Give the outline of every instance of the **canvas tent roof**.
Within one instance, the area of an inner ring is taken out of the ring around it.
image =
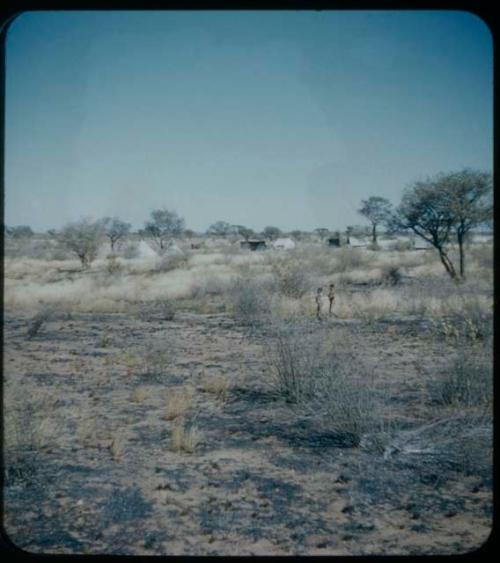
[[[274,248],[291,249],[295,248],[297,246],[296,245],[295,241],[290,238],[279,238],[277,239],[271,243]]]

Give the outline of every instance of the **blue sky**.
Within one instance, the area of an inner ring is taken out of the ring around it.
[[[364,222],[357,213],[361,200],[376,194],[398,203],[405,185],[428,175],[470,167],[491,171],[493,156],[493,81],[491,32],[479,18],[466,12],[425,11],[377,12],[358,11],[191,12],[36,12],[21,14],[7,32],[6,85],[5,219],[8,225],[27,224],[42,231],[85,216],[116,215],[140,228],[153,209],[164,206],[180,213],[190,229],[203,230],[218,219],[259,229],[272,224],[284,229],[342,228]]]

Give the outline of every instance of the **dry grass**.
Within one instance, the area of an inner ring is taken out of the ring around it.
[[[120,460],[123,456],[125,451],[126,443],[126,437],[123,431],[117,431],[112,438],[109,448],[112,458],[116,461]]]
[[[149,396],[149,394],[145,388],[139,386],[134,388],[131,394],[131,398],[133,402],[138,403],[143,403]]]
[[[186,414],[193,406],[194,398],[194,390],[192,386],[189,385],[181,388],[169,390],[163,414],[163,418],[166,420],[172,420]]]
[[[225,400],[226,398],[230,387],[230,383],[228,378],[222,375],[218,375],[210,377],[206,377],[203,381],[201,385],[204,392],[216,395],[216,399]]]
[[[172,429],[170,445],[171,450],[175,452],[193,453],[202,440],[202,433],[194,426],[186,427],[183,422],[176,424]]]

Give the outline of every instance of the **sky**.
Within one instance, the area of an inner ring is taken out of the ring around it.
[[[476,15],[459,11],[281,11],[47,12],[24,12],[9,25],[6,42],[5,141],[5,223],[10,226],[25,224],[40,232],[86,217],[117,216],[141,229],[152,210],[165,207],[185,217],[187,228],[202,232],[218,219],[260,230],[271,224],[285,230],[339,229],[366,223],[357,211],[368,196],[384,196],[397,206],[406,185],[434,174],[472,168],[491,172],[493,159],[493,50],[490,30]]]

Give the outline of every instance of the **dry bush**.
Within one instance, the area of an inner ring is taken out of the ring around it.
[[[411,240],[404,241],[398,240],[389,244],[389,250],[398,252],[411,251],[413,247],[413,244]]]
[[[42,328],[44,324],[50,320],[53,316],[55,312],[54,307],[46,306],[41,310],[37,313],[30,321],[29,327],[27,333],[27,337],[30,339],[36,336]]]
[[[228,378],[222,375],[215,376],[207,377],[202,381],[202,388],[204,392],[214,394],[218,399],[225,400],[229,389],[230,385]]]
[[[142,301],[138,303],[138,313],[141,320],[147,321],[157,319],[170,321],[174,319],[176,311],[176,304],[174,300],[167,298],[158,298],[147,301]]]
[[[190,385],[179,389],[173,389],[169,391],[164,409],[163,418],[166,420],[172,420],[187,413],[193,407],[194,394],[194,390]]]
[[[373,258],[364,253],[362,249],[350,248],[341,248],[332,250],[332,256],[335,260],[336,272],[343,273],[352,270],[358,269],[362,267],[366,267]]]
[[[173,427],[171,435],[170,447],[172,451],[177,452],[193,453],[202,440],[202,435],[198,429],[193,425],[187,427],[182,423],[178,423]]]
[[[3,460],[5,480],[6,485],[18,483],[27,485],[38,480],[40,452],[53,443],[56,428],[53,420],[49,418],[47,413],[53,412],[54,406],[50,398],[31,396],[18,383],[13,387],[4,388],[3,439]]]
[[[467,347],[460,350],[456,357],[440,377],[428,383],[429,394],[435,403],[458,408],[484,407],[490,408],[493,398],[493,366],[491,351],[486,350],[481,347],[480,351]]]
[[[183,255],[177,254],[165,254],[157,260],[154,268],[154,272],[159,273],[165,273],[170,272],[177,269],[184,269],[188,268],[189,264],[189,260]]]
[[[299,299],[305,295],[311,288],[311,282],[308,274],[303,265],[295,262],[278,262],[273,265],[272,269],[275,283],[279,292],[287,297]]]
[[[229,298],[233,314],[240,321],[246,324],[252,325],[260,322],[268,315],[270,304],[270,290],[267,284],[251,279],[238,278],[232,285],[229,290]]]
[[[272,378],[270,382],[276,392],[286,400],[314,416],[320,416],[344,445],[358,445],[366,432],[379,428],[382,432],[382,420],[379,407],[379,396],[372,383],[367,378],[366,373],[349,339],[338,331],[331,333],[323,331],[308,334],[304,326],[297,325],[278,328],[269,345],[267,357]]]
[[[399,267],[395,266],[388,266],[382,270],[381,280],[383,284],[394,286],[399,285],[401,282],[403,277]]]
[[[106,261],[106,269],[107,273],[111,275],[115,275],[123,271],[123,267],[120,261],[116,255],[115,254],[111,254],[107,256]]]
[[[313,379],[313,374],[320,368],[321,364],[319,349],[321,345],[318,339],[308,335],[304,336],[298,328],[292,325],[279,327],[269,344],[267,351],[267,360],[272,376],[271,384],[277,394],[290,403],[300,403],[310,398],[314,390]]]
[[[191,297],[194,299],[199,299],[208,296],[212,297],[222,295],[225,293],[232,280],[231,277],[227,279],[212,274],[208,274],[202,277],[193,284],[191,288]]]

